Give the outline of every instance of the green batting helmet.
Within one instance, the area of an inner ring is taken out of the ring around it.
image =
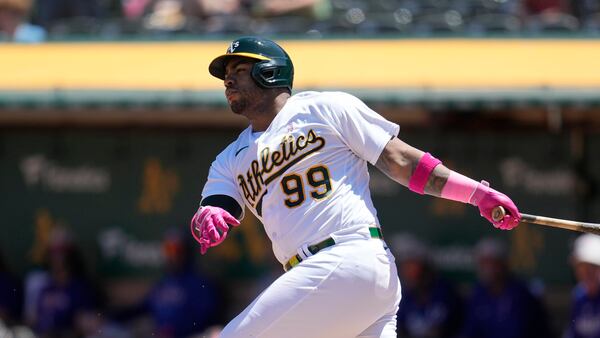
[[[225,54],[219,56],[212,61],[209,66],[209,70],[210,74],[220,79],[224,80],[225,74],[225,67],[228,60],[233,57],[244,57],[257,60],[254,64],[251,73],[252,77],[258,85],[267,88],[286,87],[291,91],[293,83],[294,68],[291,60],[289,56],[281,46],[270,40],[257,37],[242,37],[233,41],[228,48]]]

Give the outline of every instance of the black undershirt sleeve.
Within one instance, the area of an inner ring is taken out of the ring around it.
[[[234,217],[239,220],[242,215],[242,209],[238,203],[235,199],[229,196],[225,195],[212,195],[204,198],[201,203],[201,206],[212,206],[219,207],[229,212]]]

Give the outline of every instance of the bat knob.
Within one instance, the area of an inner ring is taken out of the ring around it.
[[[492,209],[492,218],[495,222],[499,222],[506,216],[506,212],[504,208],[502,206],[498,206]]]

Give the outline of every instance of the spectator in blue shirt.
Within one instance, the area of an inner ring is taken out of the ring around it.
[[[501,242],[493,239],[484,239],[477,244],[475,251],[478,275],[479,280],[473,290],[468,306],[466,322],[463,330],[462,337],[467,338],[547,338],[552,337],[549,328],[545,311],[541,303],[530,291],[525,284],[514,277],[509,270],[507,258],[507,250]]]
[[[391,243],[394,251],[399,260],[399,271],[403,287],[402,292],[402,300],[399,307],[397,324],[399,336],[409,338],[417,338],[434,337],[439,338],[454,337],[461,326],[462,320],[462,305],[459,297],[451,284],[439,276],[436,272],[427,247],[416,239],[410,236],[400,236],[392,239]]]
[[[83,259],[78,249],[67,233],[57,231],[53,234],[60,238],[52,239],[47,254],[49,277],[46,283],[41,289],[39,296],[36,302],[36,310],[34,328],[41,337],[71,337],[76,335],[76,319],[80,312],[94,306],[94,294],[91,286],[84,275]]]
[[[570,323],[567,329],[566,338],[600,338],[600,237],[595,235],[586,234],[579,237],[575,242],[572,258],[574,271],[578,282],[573,291],[572,301],[571,318]]]
[[[201,332],[214,323],[214,310],[217,306],[215,292],[207,280],[194,271],[192,262],[191,247],[186,241],[186,237],[176,231],[167,232],[163,245],[163,251],[166,261],[166,273],[153,288],[146,301],[146,307],[153,317],[158,337],[170,338],[187,337],[193,334]]]

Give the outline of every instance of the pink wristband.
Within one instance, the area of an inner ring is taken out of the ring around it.
[[[455,172],[451,171],[447,181],[441,193],[441,197],[447,199],[458,201],[465,203],[470,203],[470,200],[477,188],[479,183],[465,176]]]
[[[415,170],[410,179],[409,184],[409,188],[410,190],[419,194],[424,194],[424,189],[428,179],[435,167],[441,163],[441,161],[435,158],[429,153],[425,153],[421,158]]]

